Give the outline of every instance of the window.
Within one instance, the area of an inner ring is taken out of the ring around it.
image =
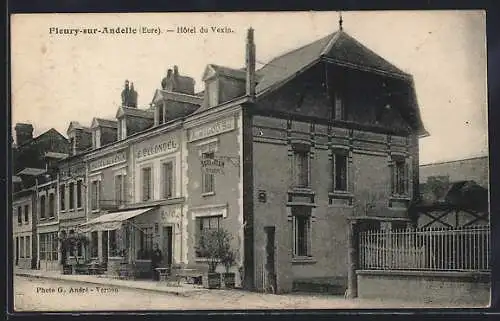
[[[334,104],[335,118],[337,120],[345,120],[346,117],[345,112],[345,101],[341,93],[340,92],[336,92],[335,95],[335,106]]]
[[[173,197],[173,182],[174,184],[173,175],[173,162],[162,163],[163,181],[163,198],[167,199]]]
[[[116,230],[111,230],[107,233],[109,233],[109,239],[108,237],[109,246],[109,254],[111,257],[115,257],[118,256],[118,248],[117,235]]]
[[[139,249],[137,253],[137,259],[149,259],[152,251],[153,245],[153,231],[154,233],[153,227],[144,227],[139,230]]]
[[[148,167],[142,169],[142,199],[143,201],[147,201],[152,199],[152,192],[151,169],[152,168]]]
[[[96,231],[94,231],[92,232],[91,233],[90,248],[90,252],[91,258],[97,258],[98,256],[98,232]]]
[[[347,191],[347,155],[342,152],[336,152],[333,156],[333,191]]]
[[[294,161],[295,179],[295,183],[297,187],[309,187],[310,184],[309,179],[309,152],[304,150],[295,150],[294,155]]]
[[[394,159],[392,167],[392,195],[406,195],[408,192],[408,165],[403,157]]]
[[[24,252],[25,248],[24,237],[20,237],[20,258],[24,258]]]
[[[16,265],[18,265],[18,259],[20,255],[19,242],[19,237],[16,237]]]
[[[24,208],[24,220],[25,222],[29,222],[29,205],[25,205]]]
[[[50,193],[49,196],[49,217],[54,217],[55,215],[55,195],[54,193]]]
[[[69,251],[69,256],[72,257],[75,255],[75,247],[76,247],[73,243],[73,246],[70,246]],[[69,233],[70,237],[74,237],[74,230],[70,230]]]
[[[44,219],[45,217],[46,219],[46,196],[44,195],[43,194],[40,198],[40,218]]]
[[[120,174],[115,176],[115,199],[116,205],[120,205],[124,204],[124,198],[125,176]]]
[[[202,193],[205,194],[210,193],[214,193],[215,191],[215,175],[212,173],[207,172],[203,171],[202,178]],[[214,152],[208,152],[202,154],[202,159],[212,159],[215,157]]]
[[[78,179],[76,188],[77,188],[76,194],[77,200],[77,208],[82,208],[82,180],[79,180]]]
[[[22,207],[19,206],[17,209],[17,216],[18,224],[22,224]]]
[[[75,194],[74,196],[75,190],[75,186],[74,182],[71,182],[69,185],[69,209],[74,209],[75,201]]]
[[[26,250],[25,256],[26,258],[30,258],[31,256],[31,238],[30,236],[26,236],[25,240]]]
[[[65,210],[65,198],[66,194],[65,185],[63,184],[61,185],[60,186],[60,210],[63,211]]]
[[[209,101],[209,105],[210,107],[217,106],[219,102],[218,91],[218,85],[216,80],[211,80],[211,81],[207,83],[207,90]]]
[[[57,261],[58,259],[58,243],[57,232],[53,232],[51,233],[43,233],[39,235],[39,250],[40,260]]]
[[[202,233],[208,230],[218,230],[221,226],[221,224],[222,216],[218,216],[197,217],[196,220],[196,226],[197,228],[195,236],[196,236],[196,247],[198,247]],[[197,249],[196,251],[196,256],[198,257],[202,257],[202,255]]]
[[[91,209],[93,210],[97,210],[99,209],[100,189],[100,181],[96,180],[91,182]]]
[[[293,216],[293,257],[311,257],[311,251],[310,247],[311,241],[311,216],[310,209],[304,208],[292,208]]]
[[[163,124],[164,122],[164,108],[163,103],[162,105],[161,103],[157,105],[158,114],[158,118],[159,124]]]

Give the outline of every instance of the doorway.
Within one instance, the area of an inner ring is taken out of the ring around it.
[[[266,236],[266,245],[265,249],[266,254],[265,263],[265,275],[266,279],[264,285],[265,283],[265,291],[270,291],[275,294],[277,284],[276,279],[276,275],[275,252],[275,226],[268,226],[264,228]]]
[[[163,263],[168,266],[172,266],[173,256],[173,227],[171,226],[164,226],[162,235],[163,237],[162,246],[163,244]]]
[[[107,263],[108,259],[108,236],[109,232],[107,231],[102,231],[102,240],[101,244],[102,252],[102,261],[103,263]]]

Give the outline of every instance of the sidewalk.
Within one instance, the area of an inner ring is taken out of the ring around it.
[[[103,275],[65,275],[58,271],[28,270],[30,269],[15,269],[13,273],[17,276],[51,279],[55,280],[79,282],[92,284],[134,289],[161,292],[181,296],[188,297],[192,295],[210,291],[209,290],[199,286],[188,284],[181,284],[178,286],[170,286],[163,282],[148,280],[126,280],[116,279]]]

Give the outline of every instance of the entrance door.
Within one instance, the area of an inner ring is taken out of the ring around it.
[[[173,230],[172,226],[164,226],[163,229],[163,243],[162,241],[163,248],[162,255],[164,264],[168,265],[169,267],[172,263],[173,249]]]
[[[102,249],[102,258],[103,262],[107,262],[108,260],[108,231],[102,231],[102,241],[101,245]]]
[[[19,237],[16,237],[16,243],[15,247],[17,248],[15,248],[16,256],[15,265],[18,265],[19,257]]]
[[[266,278],[265,283],[265,290],[271,290],[274,294],[276,287],[276,278],[275,255],[275,226],[269,226],[264,228],[266,235],[266,245],[265,272]]]

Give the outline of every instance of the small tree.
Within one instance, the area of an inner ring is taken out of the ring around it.
[[[68,236],[64,236],[60,238],[59,239],[61,243],[63,256],[68,252],[69,252],[71,248],[75,249],[79,246],[86,246],[90,243],[88,237],[83,234],[72,234]],[[78,255],[75,255],[76,264],[78,265],[80,264],[79,260]],[[63,257],[63,264],[65,261],[65,257]]]
[[[226,270],[226,274],[230,272],[230,268],[233,266],[236,261],[236,252],[230,249],[229,249],[222,258],[221,261],[221,262],[224,266]]]
[[[232,237],[226,230],[222,229],[215,230],[204,230],[200,236],[198,247],[197,246],[198,255],[208,260],[209,273],[215,273],[218,264],[221,263],[225,264],[223,260],[228,260],[232,254],[227,254],[231,252],[230,246]]]

